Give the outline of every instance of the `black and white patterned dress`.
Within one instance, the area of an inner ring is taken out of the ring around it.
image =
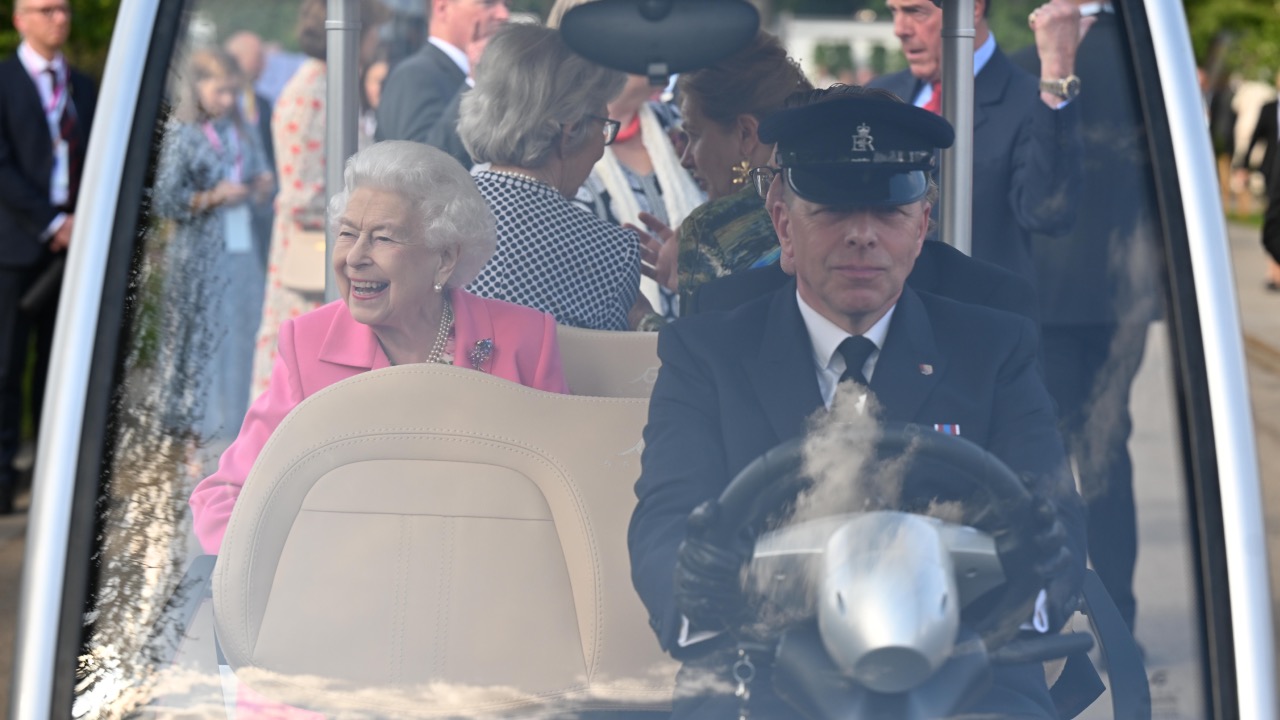
[[[633,232],[603,221],[583,211],[548,184],[487,170],[475,172],[475,182],[496,216],[498,239],[496,253],[467,290],[481,296],[507,301],[549,312],[560,324],[593,329],[628,330],[628,314],[638,295],[640,272],[638,236]]]

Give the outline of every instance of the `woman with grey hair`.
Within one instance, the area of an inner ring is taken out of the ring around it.
[[[627,330],[649,306],[639,297],[640,251],[636,232],[606,223],[570,202],[618,131],[618,123],[607,117],[606,104],[621,91],[626,76],[583,59],[567,47],[556,30],[526,25],[509,25],[495,34],[475,72],[475,87],[462,98],[458,128],[460,137],[473,159],[491,166],[475,173],[475,183],[497,217],[498,246],[495,254],[469,288],[476,294],[526,305],[553,314],[561,324],[596,329]]]
[[[329,223],[336,239],[332,263],[341,299],[281,324],[278,352],[267,390],[251,405],[235,443],[223,454],[217,471],[199,483],[190,498],[196,534],[207,552],[216,553],[234,504],[252,464],[278,424],[302,400],[329,385],[370,370],[406,363],[441,363],[470,368],[542,390],[566,392],[553,317],[537,310],[473,295],[461,288],[475,277],[492,255],[496,242],[494,218],[466,171],[453,158],[430,146],[406,141],[377,143],[351,157],[344,172],[344,187],[329,203]]]

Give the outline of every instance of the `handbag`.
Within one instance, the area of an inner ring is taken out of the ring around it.
[[[289,240],[283,255],[281,267],[281,282],[284,287],[301,293],[322,294],[325,290],[326,263],[325,252],[326,236],[324,230],[297,230]]]

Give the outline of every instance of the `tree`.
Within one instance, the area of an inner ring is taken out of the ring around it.
[[[1221,52],[1222,69],[1227,72],[1238,71],[1249,77],[1260,78],[1270,81],[1275,70],[1280,67],[1280,3],[1275,0],[1185,0],[1184,5],[1197,60],[1203,67],[1214,53]]]
[[[101,77],[120,0],[70,0],[69,4],[72,11],[72,31],[64,52],[71,63],[97,79]],[[6,21],[6,25],[0,33],[0,55],[9,56],[17,47],[22,40],[10,22]],[[6,19],[12,17],[14,2],[0,2],[0,10]]]

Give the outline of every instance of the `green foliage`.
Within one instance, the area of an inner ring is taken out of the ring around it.
[[[1240,71],[1248,77],[1270,81],[1273,72],[1280,67],[1280,3],[1275,0],[1186,0],[1184,6],[1197,59],[1202,66],[1210,63],[1213,52],[1220,52],[1224,71]]]
[[[120,0],[69,0],[72,11],[72,27],[71,34],[64,51],[70,62],[96,79],[100,79],[106,57]],[[0,13],[4,18],[4,27],[0,34],[0,56],[7,56],[15,50],[21,39],[12,25],[13,1],[0,2]]]

